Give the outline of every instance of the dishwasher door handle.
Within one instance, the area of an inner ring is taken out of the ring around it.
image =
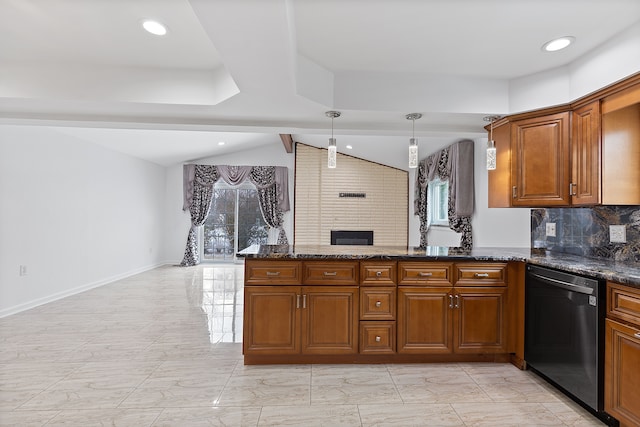
[[[550,285],[572,291],[584,294],[590,295],[594,293],[594,289],[584,286],[576,285],[559,280],[544,276],[534,273],[530,272],[529,274],[534,277]]]

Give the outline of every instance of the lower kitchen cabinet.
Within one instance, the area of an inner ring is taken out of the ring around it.
[[[640,291],[621,285],[608,282],[607,287],[607,308],[605,354],[605,411],[619,421],[621,427],[635,427],[640,426]]]
[[[508,352],[506,319],[508,311],[507,298],[506,263],[461,263],[454,266],[453,284],[449,286],[437,286],[444,281],[435,281],[429,286],[398,286],[398,353],[429,354],[495,354]]]
[[[478,287],[460,288],[456,287],[454,297],[454,315],[453,319],[454,339],[454,353],[507,353],[507,330],[505,322],[507,310],[507,291],[505,287]]]
[[[452,331],[453,299],[451,287],[422,287],[398,286],[398,293],[397,333],[398,339],[397,353],[430,354],[447,354],[452,352],[453,348]]]
[[[245,355],[271,355],[316,354],[329,355],[358,353],[358,287],[326,286],[246,286],[245,294],[243,350]]]
[[[506,326],[506,287],[433,288],[398,287],[398,353],[436,354],[459,353],[507,353]]]

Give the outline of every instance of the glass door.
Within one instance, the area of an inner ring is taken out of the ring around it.
[[[235,260],[237,252],[255,244],[266,244],[268,236],[268,227],[263,219],[259,204],[257,190],[252,186],[231,187],[222,182],[215,185],[209,214],[202,229],[201,259],[205,261],[224,261],[231,262]]]

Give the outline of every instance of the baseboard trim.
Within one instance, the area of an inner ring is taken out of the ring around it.
[[[160,263],[143,267],[96,281],[54,294],[39,298],[14,306],[0,310],[0,318],[2,318],[28,310],[44,304],[52,302],[96,288],[120,280],[169,264],[172,265],[175,263],[160,262]]]

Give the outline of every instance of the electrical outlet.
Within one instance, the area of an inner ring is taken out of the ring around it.
[[[22,276],[26,276],[27,274],[27,266],[25,265],[20,265],[19,268],[19,275]]]
[[[610,234],[610,242],[613,243],[626,243],[626,229],[625,225],[611,225],[609,226]]]
[[[549,237],[556,237],[556,224],[554,223],[546,223],[546,236]]]

